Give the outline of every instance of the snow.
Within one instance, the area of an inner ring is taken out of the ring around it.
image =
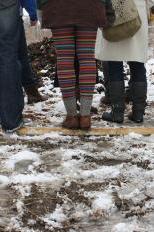
[[[50,183],[54,182],[58,180],[58,177],[56,177],[49,173],[39,173],[41,174],[35,173],[37,174],[29,174],[25,175],[23,174],[13,175],[10,179],[10,183],[17,184],[23,184],[21,185],[36,183]]]
[[[132,232],[140,230],[139,229],[137,225],[132,223],[128,224],[129,223],[120,223],[116,225],[115,225],[113,229],[112,228],[112,232]],[[141,232],[141,230],[139,231]]]
[[[142,137],[142,135],[132,132],[131,133],[130,132],[128,136],[133,139],[141,139]]]
[[[66,215],[64,213],[62,208],[58,205],[57,206],[54,212],[50,214],[45,215],[43,218],[42,218],[45,223],[47,223],[48,227],[51,229],[52,226],[54,228],[52,229],[56,228],[60,228],[62,227],[61,223],[65,222],[67,219]]]
[[[36,162],[40,162],[39,155],[33,152],[25,150],[25,151],[18,152],[17,154],[13,155],[6,161],[5,166],[5,167],[10,169],[14,169],[16,164],[21,161],[27,160],[31,161],[35,163]]]
[[[0,149],[0,155],[5,153],[9,148],[9,146],[1,146]]]
[[[143,136],[135,133],[131,133],[126,136],[113,137],[107,136],[66,136],[58,132],[53,132],[47,134],[35,136],[20,136],[15,134],[8,137],[1,137],[0,146],[0,163],[1,167],[0,176],[0,196],[5,204],[0,201],[1,214],[7,212],[0,220],[0,229],[3,224],[2,230],[7,229],[7,231],[28,232],[64,231],[73,232],[85,231],[86,232],[135,232],[154,232],[154,156],[154,135],[148,136]],[[53,85],[51,81],[48,77],[44,77],[44,87],[39,89],[42,94],[48,93],[51,98],[45,102],[38,103],[34,105],[26,106],[24,113],[27,117],[33,116],[31,126],[38,127],[56,127],[60,125],[66,113],[59,89],[53,90]],[[154,58],[148,60],[146,65],[148,77],[148,103],[151,104],[154,99]],[[102,94],[95,93],[94,98],[94,105],[98,107],[99,114],[92,117],[92,123],[94,127],[119,127],[119,125],[109,124],[100,120],[101,115],[104,110],[99,104]],[[152,106],[148,106],[145,123],[140,126],[153,126],[154,121],[153,110]],[[132,124],[127,120],[123,126],[138,126],[140,125]],[[40,71],[46,75],[47,70]],[[104,75],[99,71],[99,77]],[[5,218],[7,222],[7,226],[4,225]],[[8,204],[11,200],[11,206]],[[11,211],[14,206],[15,210]]]
[[[7,176],[1,175],[0,176],[0,186],[6,185],[9,184],[9,178]]]
[[[113,202],[112,195],[108,192],[99,192],[96,194],[94,194],[95,198],[92,204],[92,207],[94,211],[98,210],[102,210],[107,213],[108,213],[108,214],[112,212],[115,207],[114,200]]]
[[[124,136],[121,140],[121,136],[112,138],[106,137],[90,137],[83,141],[77,136],[73,137],[60,135],[52,133],[51,135],[31,137],[19,137],[20,143],[30,141],[37,144],[39,143],[43,144],[48,143],[48,148],[44,150],[39,146],[33,146],[27,149],[27,145],[4,145],[1,150],[2,163],[5,164],[5,173],[7,169],[10,175],[4,174],[0,176],[0,183],[4,186],[11,186],[18,194],[16,201],[17,215],[13,216],[10,221],[9,228],[20,228],[20,231],[28,232],[31,231],[30,227],[36,227],[37,221],[29,217],[26,225],[21,224],[22,219],[25,215],[25,204],[24,200],[26,197],[33,198],[33,185],[45,194],[49,191],[57,191],[57,196],[63,198],[62,204],[57,204],[53,211],[48,211],[40,216],[39,219],[45,223],[45,232],[48,228],[52,231],[62,228],[70,223],[70,217],[77,221],[81,225],[85,228],[81,222],[91,223],[90,218],[94,219],[106,217],[110,226],[106,231],[102,224],[101,231],[124,232],[130,231],[134,232],[136,230],[145,232],[145,226],[136,219],[129,220],[122,218],[125,211],[121,214],[116,205],[114,194],[116,191],[120,200],[128,203],[131,211],[138,205],[143,204],[143,211],[148,212],[154,208],[153,198],[154,174],[153,169],[149,170],[136,165],[139,162],[143,162],[150,159],[149,167],[153,163],[154,145],[152,137]],[[32,169],[27,166],[24,170],[24,174],[22,168],[15,171],[14,166],[19,163],[27,159],[32,160]],[[115,161],[121,159],[121,164],[106,165],[102,163],[102,159],[114,159]],[[85,205],[82,199],[76,202],[76,198],[70,199],[77,194],[81,195],[90,202],[90,206]],[[92,189],[83,189],[86,185],[91,186],[96,184],[100,184],[100,188]],[[76,183],[83,186],[76,190],[76,187],[72,187],[72,183]],[[149,232],[152,232],[152,224],[148,224]],[[88,161],[86,157],[90,157],[92,161]],[[58,191],[62,188],[67,189],[64,191]],[[44,201],[43,197],[39,198],[37,194],[39,200]],[[103,145],[108,144],[108,146],[98,148]],[[145,199],[149,196],[149,200]],[[131,163],[131,158],[134,163]],[[121,216],[119,219],[119,213]]]
[[[121,166],[113,167],[104,166],[101,168],[96,169],[94,170],[90,170],[92,171],[88,170],[82,171],[82,178],[92,178],[101,179],[114,178],[118,176],[120,174],[120,170]]]

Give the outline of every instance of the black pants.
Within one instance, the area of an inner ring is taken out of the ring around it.
[[[130,69],[131,81],[134,82],[146,82],[146,70],[144,64],[145,63],[135,62],[128,62]],[[123,66],[123,62],[117,62],[113,61],[115,62],[108,62],[108,66],[109,76],[110,81],[114,82],[115,81],[123,81],[124,79],[124,73]]]

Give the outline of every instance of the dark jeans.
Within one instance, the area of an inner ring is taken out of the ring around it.
[[[144,64],[145,63],[135,62],[128,62],[130,69],[131,81],[134,82],[146,82],[146,70]],[[123,62],[117,62],[113,61],[115,62],[108,62],[109,66],[109,75],[110,81],[114,82],[115,81],[124,81]]]
[[[17,3],[5,9],[0,9],[0,113],[1,125],[4,130],[16,128],[19,124],[22,118],[22,112],[24,105],[24,101],[21,82],[20,71],[18,59],[18,55],[19,33],[19,7]]]
[[[29,61],[28,53],[27,49],[27,45],[25,33],[23,22],[22,18],[20,18],[20,30],[19,47],[18,54],[21,67],[21,78],[23,87],[27,87],[30,86],[35,85],[37,81],[36,80],[37,78],[35,76]]]

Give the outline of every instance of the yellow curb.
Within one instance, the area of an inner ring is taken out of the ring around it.
[[[59,133],[64,135],[77,136],[85,136],[83,135],[90,136],[108,136],[106,135],[115,136],[120,136],[127,135],[130,133],[136,133],[142,135],[150,135],[154,134],[154,127],[147,127],[149,128],[141,127],[131,127],[123,128],[125,127],[117,128],[92,128],[92,129],[88,131],[76,130],[70,130],[58,127],[53,127],[55,128],[49,127],[25,127],[18,130],[18,134],[24,136],[28,136],[28,135],[32,136],[45,135],[43,134],[54,133],[54,132]]]

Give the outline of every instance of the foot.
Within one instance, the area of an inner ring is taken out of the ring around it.
[[[124,119],[124,115],[119,113],[115,114],[117,113],[113,114],[112,112],[104,112],[102,116],[102,119],[105,121],[114,122],[119,123],[123,123]]]
[[[130,120],[137,123],[142,123],[144,119],[143,120],[144,113],[141,111],[135,111],[131,113],[128,115],[129,120]]]
[[[87,115],[89,116],[80,116],[80,129],[85,130],[89,130],[91,127],[91,116]]]
[[[21,121],[17,127],[10,129],[4,129],[3,131],[7,134],[11,134],[22,128],[24,126],[24,122],[22,119]]]
[[[69,129],[79,129],[79,117],[77,116],[68,116],[68,114],[62,124],[62,127]]]

